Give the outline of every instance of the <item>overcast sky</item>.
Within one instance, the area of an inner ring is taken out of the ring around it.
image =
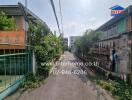
[[[128,7],[126,6],[132,5],[132,0],[61,0],[62,8],[63,21],[64,35],[66,37],[72,36],[81,35],[85,32],[86,29],[95,29],[110,19],[111,19],[110,13],[110,9],[109,8],[115,5],[119,5],[123,7]],[[56,30],[58,34],[58,31],[57,26],[53,12],[53,11],[50,4],[50,0],[28,0],[28,8],[38,16],[44,21],[45,21],[52,31]],[[4,0],[0,0],[0,4],[15,4],[18,2],[16,1],[20,1],[24,3],[24,0]],[[57,14],[60,22],[59,0],[54,0],[55,5]]]

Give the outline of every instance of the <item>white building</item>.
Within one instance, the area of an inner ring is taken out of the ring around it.
[[[80,38],[80,36],[70,36],[70,46],[71,52],[73,52],[74,54],[75,50],[75,44],[76,40]]]

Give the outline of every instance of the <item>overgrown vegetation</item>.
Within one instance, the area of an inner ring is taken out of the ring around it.
[[[49,75],[49,72],[52,66],[52,64],[47,64],[50,63],[54,60],[54,59],[59,58],[62,52],[62,48],[60,40],[60,38],[55,35],[57,34],[53,34],[50,30],[48,26],[44,23],[38,23],[37,25],[31,24],[29,26],[28,32],[29,34],[28,39],[32,47],[35,52],[36,59],[38,68],[37,71],[38,71],[36,75],[31,74],[31,73],[27,75],[25,80],[22,84],[22,87],[25,88],[34,88],[39,86],[40,80],[44,79],[45,78]],[[0,30],[5,31],[9,31],[16,30],[16,24],[14,18],[12,17],[7,16],[4,12],[0,12]],[[41,64],[44,63],[46,64]]]
[[[59,58],[62,52],[62,48],[60,40],[60,37],[57,37],[56,34],[52,33],[48,27],[45,23],[39,23],[35,26],[31,24],[30,23],[28,32],[30,33],[30,42],[31,44],[34,48],[37,64],[38,68],[37,71],[37,75],[42,76],[44,77],[42,78],[46,78],[49,74],[50,69],[52,68],[52,64],[50,64],[54,61],[52,60]]]
[[[49,33],[49,34],[44,37],[43,37],[42,41],[40,45],[35,45],[35,51],[36,57],[38,68],[38,74],[40,75],[44,75],[42,76],[47,77],[50,70],[52,66],[53,65],[49,63],[52,63],[53,60],[59,58],[61,54],[62,50],[62,49],[59,37],[58,37],[55,35],[51,33]]]
[[[32,24],[29,25],[28,33],[30,34],[30,38],[29,38],[31,46],[33,47],[33,50],[35,53],[37,65],[37,71],[36,75],[31,74],[31,73],[27,75],[25,81],[21,84],[22,88],[27,89],[31,88],[35,88],[39,86],[40,86],[41,81],[42,81],[46,78],[48,77],[50,69],[52,68],[52,64],[55,59],[59,58],[62,52],[62,48],[60,40],[60,38],[55,35],[57,34],[53,34],[45,23],[39,23],[35,26]]]
[[[0,30],[3,31],[10,31],[18,29],[16,28],[16,24],[14,18],[12,17],[8,17],[5,13],[1,11],[0,14]]]
[[[116,99],[121,100],[132,100],[132,85],[130,85],[122,81],[109,81],[101,80],[97,80],[97,84],[99,85],[106,90],[110,91],[112,94],[112,95],[117,96],[119,97],[116,97]]]
[[[45,23],[40,23],[34,24],[30,23],[29,25],[28,32],[29,33],[27,37],[28,37],[27,42],[30,43],[33,48],[33,50],[35,53],[37,64],[37,74],[35,75],[31,74],[33,73],[28,73],[28,75],[26,75],[26,79],[23,81],[21,86],[25,89],[38,87],[40,85],[40,81],[41,81],[47,77],[48,77],[50,69],[52,68],[52,64],[51,64],[54,60],[55,59],[59,58],[62,52],[62,48],[63,49],[61,44],[60,37],[57,37],[56,34],[52,33],[49,28]],[[0,12],[0,30],[3,31],[12,31],[17,30],[16,24],[14,18],[12,17],[7,16],[4,12]]]
[[[59,58],[59,57],[61,54],[61,46],[58,36],[57,38],[54,34],[50,34],[46,36],[45,35],[43,43],[40,45],[36,45],[35,48],[36,55],[38,67],[38,73],[41,75],[48,76],[48,74],[52,66],[52,64],[50,64],[53,60]]]
[[[99,32],[96,32],[92,30],[87,30],[81,38],[77,39],[75,43],[76,47],[76,53],[82,55],[80,54],[87,55],[88,51],[89,51],[89,47],[92,43],[97,41],[101,39],[103,33]]]
[[[31,89],[39,87],[42,80],[43,79],[39,76],[33,75],[32,73],[28,73],[26,76],[24,81],[22,82],[21,87],[23,90],[29,89],[30,88]]]
[[[96,82],[96,84],[100,86],[104,89],[110,92],[115,98],[115,100],[132,100],[132,85],[130,85],[125,82],[121,80],[107,80],[103,77],[105,76],[93,75],[95,76],[92,75],[90,75],[88,76],[91,81]]]
[[[104,89],[111,92],[112,94],[116,99],[117,100],[132,100],[132,85],[130,85],[125,82],[118,79],[118,78],[114,80],[107,80],[103,77],[103,73],[99,74],[99,73],[95,71],[96,72],[96,76],[94,72],[94,75],[90,75],[88,76],[91,81],[95,82]],[[78,55],[82,57],[84,56],[82,55],[88,56],[87,54],[89,51],[90,46],[91,48],[91,44],[101,39],[101,37],[103,33],[91,31],[86,31],[84,35],[79,39],[76,42],[76,53],[77,57]],[[93,68],[92,68],[92,69],[96,70]]]

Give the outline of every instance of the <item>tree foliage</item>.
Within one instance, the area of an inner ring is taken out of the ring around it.
[[[60,38],[55,35],[57,34],[53,34],[47,26],[47,25],[43,23],[40,23],[35,26],[31,24],[30,26],[29,24],[29,28],[28,30],[30,34],[31,40],[31,45],[34,47],[36,58],[37,63],[38,67],[38,74],[41,75],[46,76],[44,77],[48,76],[48,74],[50,70],[51,67],[53,67],[49,64],[51,63],[53,59],[58,58],[61,54],[62,50],[61,41],[60,43]]]
[[[89,46],[93,43],[101,39],[102,35],[102,33],[100,32],[96,32],[92,30],[90,31],[86,31],[83,36],[79,39],[76,40],[75,44],[76,48],[76,52],[79,53],[85,54],[88,53],[89,49]]]
[[[32,24],[29,25],[28,33],[29,32],[30,33],[30,37],[31,45],[35,46],[36,45],[41,44],[42,41],[44,36],[45,36],[50,33],[50,29],[48,27],[45,23],[38,23],[36,26]]]
[[[16,29],[16,25],[15,21],[13,17],[9,18],[4,12],[0,12],[0,30],[5,31],[17,30]]]
[[[58,56],[60,56],[62,52],[62,48],[61,43],[59,37],[58,37],[55,35],[51,33],[47,35],[43,38],[43,43],[42,41],[41,45],[36,45],[35,48],[37,60],[37,62],[39,66],[39,74],[46,76],[47,76],[49,71],[51,67],[50,63],[51,63],[53,59],[58,58],[60,57]]]

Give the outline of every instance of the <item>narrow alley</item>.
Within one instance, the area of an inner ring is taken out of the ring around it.
[[[61,74],[55,74],[55,70],[54,73],[51,75],[49,77],[46,81],[46,83],[39,88],[36,89],[30,92],[27,91],[21,95],[18,99],[19,100],[113,100],[111,96],[106,93],[105,91],[98,87],[92,82],[83,74],[77,74],[79,75],[71,74],[66,74],[59,73]],[[71,63],[76,61],[77,63],[77,59],[73,56],[74,55],[68,52],[65,52],[63,56],[62,57],[62,61],[61,63],[71,62]],[[74,65],[75,66],[69,66],[63,65],[65,66],[59,66],[59,68],[58,70],[70,71],[77,70],[81,70],[81,69]],[[9,99],[11,100],[11,98]]]

